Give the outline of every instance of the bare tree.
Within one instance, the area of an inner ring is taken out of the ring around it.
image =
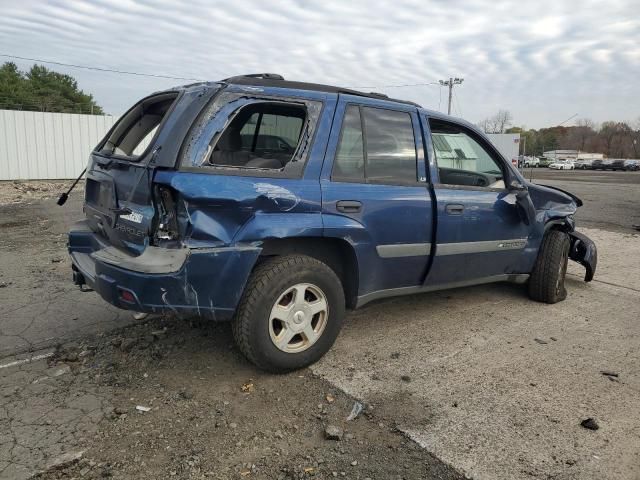
[[[625,150],[631,150],[630,145],[632,142],[632,138],[633,130],[624,122],[619,122],[609,121],[603,123],[599,133],[599,135],[602,139],[605,147],[605,153],[611,158],[621,158],[625,156]]]
[[[580,151],[584,151],[588,139],[596,135],[595,128],[595,123],[591,119],[585,118],[577,120],[577,129],[575,129],[575,134],[577,138],[577,149]]]
[[[512,124],[513,117],[511,113],[507,110],[499,110],[495,117],[495,122],[499,133],[504,133],[507,128]]]
[[[513,115],[507,110],[499,110],[496,114],[479,122],[478,125],[485,133],[504,133],[506,129],[512,125]]]

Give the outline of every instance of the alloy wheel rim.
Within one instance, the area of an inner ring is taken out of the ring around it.
[[[274,345],[280,350],[287,353],[299,353],[306,350],[316,343],[326,328],[328,317],[328,301],[323,291],[315,285],[308,283],[299,283],[287,289],[279,295],[271,310],[269,321],[269,334]]]

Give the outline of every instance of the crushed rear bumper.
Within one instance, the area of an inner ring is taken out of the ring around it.
[[[218,248],[168,249],[149,246],[142,255],[136,257],[113,247],[101,236],[93,232],[85,222],[77,222],[70,231],[68,249],[71,257],[74,282],[82,288],[88,287],[94,290],[107,302],[119,308],[150,313],[171,312],[186,316],[192,315],[221,320],[229,319],[234,313],[249,275],[261,251],[260,247],[250,246],[222,247]]]
[[[569,233],[571,242],[569,258],[585,267],[585,274],[584,281],[587,282],[591,281],[594,277],[597,265],[597,249],[595,243],[585,235],[579,232],[573,231]]]

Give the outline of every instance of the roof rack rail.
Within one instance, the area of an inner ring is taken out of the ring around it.
[[[273,73],[257,73],[253,74],[246,74],[230,77],[223,80],[225,82],[233,81],[238,79],[245,78],[253,78],[273,80],[284,80],[284,77],[281,75]]]
[[[383,98],[387,98],[386,99],[390,98],[389,96],[383,93],[375,92],[369,92],[368,95],[375,97]]]
[[[365,92],[341,87],[303,82],[284,80],[283,76],[276,74],[263,73],[259,74],[255,74],[235,76],[221,81],[230,84],[246,85],[250,86],[271,87],[308,90],[340,94],[346,94],[372,98],[382,99],[412,105],[417,107],[421,106],[413,102],[391,98],[385,94],[377,92]]]

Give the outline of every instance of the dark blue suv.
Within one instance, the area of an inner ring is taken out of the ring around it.
[[[259,367],[272,371],[285,371],[306,366],[320,358],[336,340],[347,308],[356,308],[379,298],[501,281],[527,284],[531,298],[552,304],[565,298],[564,278],[569,257],[586,267],[585,282],[592,279],[596,265],[596,245],[574,229],[573,215],[582,201],[565,191],[528,183],[473,125],[404,101],[331,86],[287,81],[275,74],[258,74],[190,85],[154,94],[138,102],[118,121],[92,153],[88,165],[84,208],[86,218],[74,226],[68,237],[75,282],[83,288],[96,290],[106,301],[118,307],[141,312],[171,312],[233,322],[234,336],[241,351]]]

